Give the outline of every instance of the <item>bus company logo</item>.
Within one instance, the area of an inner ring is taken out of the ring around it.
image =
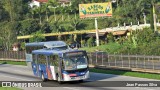
[[[42,87],[42,83],[40,82],[20,82],[16,81],[14,82],[10,81],[12,82],[2,82],[1,85],[3,86],[0,86],[1,87]]]
[[[11,82],[2,82],[2,87],[11,87]]]

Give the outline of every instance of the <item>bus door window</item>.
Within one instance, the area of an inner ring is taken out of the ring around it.
[[[58,56],[57,55],[54,55],[50,56],[50,65],[58,67]]]
[[[61,78],[61,75],[59,63],[59,59],[58,55],[51,55],[50,58],[50,65],[55,67],[54,68],[55,73],[53,74],[55,74],[55,78],[58,76],[56,75],[60,75]]]
[[[48,55],[46,58],[47,62],[47,66],[50,66],[51,61],[50,63],[50,57]]]
[[[31,62],[37,64],[37,55],[33,54],[32,59],[33,61]]]
[[[38,71],[40,72],[39,75],[42,74],[47,75],[46,74],[46,70],[47,64],[46,59],[46,55],[43,55],[39,54],[38,57]],[[42,72],[43,72],[44,73],[42,73]]]
[[[36,75],[37,77],[38,73],[38,68],[37,59],[37,55],[35,54],[34,53],[32,59],[33,57],[32,68],[34,75]]]
[[[47,63],[46,70],[48,77],[48,79],[53,79],[50,66],[50,60],[49,56],[46,56],[46,61]]]
[[[58,74],[58,56],[56,55],[51,55],[50,58],[50,65],[53,66],[54,66],[56,74],[57,72]]]
[[[44,55],[38,55],[38,63],[41,64],[47,65],[46,56]]]

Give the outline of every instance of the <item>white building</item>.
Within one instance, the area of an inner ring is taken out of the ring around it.
[[[40,3],[45,3],[49,1],[47,0],[32,0],[30,4],[29,4],[31,8],[34,6],[35,6],[39,7],[40,5]]]
[[[34,6],[35,6],[39,7],[41,3],[45,3],[49,1],[47,0],[32,0],[30,4],[29,4],[31,8]],[[61,5],[62,6],[70,6],[71,5],[71,1],[69,0],[59,0],[59,2]]]

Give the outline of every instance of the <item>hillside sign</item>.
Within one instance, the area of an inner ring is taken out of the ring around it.
[[[108,3],[97,3],[83,4],[79,4],[79,14],[80,18],[95,17],[99,17],[112,16],[112,3],[110,2],[106,2]]]

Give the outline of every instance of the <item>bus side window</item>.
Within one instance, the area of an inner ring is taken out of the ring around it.
[[[36,57],[36,55],[34,53],[32,57],[33,63],[35,63]]]
[[[44,55],[38,55],[38,60],[39,64],[45,64],[46,66],[46,56]]]
[[[50,65],[57,66],[58,66],[58,56],[54,55],[52,56],[50,56]]]

